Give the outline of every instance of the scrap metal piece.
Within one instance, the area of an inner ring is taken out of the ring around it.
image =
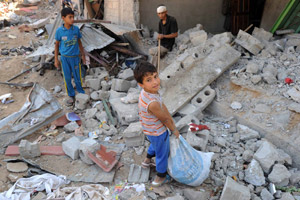
[[[4,147],[15,142],[20,139],[25,137],[33,133],[42,127],[49,124],[56,119],[63,115],[63,110],[61,106],[57,100],[46,90],[39,85],[40,84],[35,84],[28,95],[27,100],[23,106],[20,110],[1,120],[0,121],[0,150],[4,153]]]

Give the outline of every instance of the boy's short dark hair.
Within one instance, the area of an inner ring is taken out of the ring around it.
[[[157,72],[157,70],[154,65],[153,65],[150,63],[145,61],[139,60],[137,63],[137,65],[135,69],[134,70],[134,77],[137,82],[141,84],[143,84],[143,78],[149,73],[153,74],[153,73]]]
[[[67,7],[65,9],[64,7],[61,11],[61,16],[64,17],[65,17],[70,14],[73,15],[74,15],[74,12],[71,8]]]

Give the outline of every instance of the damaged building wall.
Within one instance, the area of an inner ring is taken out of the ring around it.
[[[168,1],[154,0],[149,1],[147,0],[140,0],[140,20],[141,24],[145,25],[152,29],[156,31],[158,30],[158,24],[159,20],[156,14],[156,10],[157,6],[161,4],[165,4],[168,9],[168,13],[176,18],[180,30],[183,32],[188,29],[195,26],[197,24],[202,24],[207,31],[213,33],[223,32],[224,31],[223,27],[225,19],[225,17],[222,13],[222,1],[218,0],[191,0],[187,1],[177,0]]]
[[[134,27],[136,27],[139,23],[140,16],[139,11],[139,1],[137,0],[105,0],[105,4],[104,5],[105,9],[104,14],[104,20],[107,20],[112,22],[113,23],[125,26]]]

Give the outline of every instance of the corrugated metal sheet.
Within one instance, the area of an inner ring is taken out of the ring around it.
[[[82,37],[82,41],[84,49],[89,52],[95,49],[100,49],[110,44],[115,41],[115,39],[110,37],[99,29],[97,29],[88,25],[86,25],[81,29]]]
[[[139,30],[139,29],[134,28],[120,25],[105,23],[101,23],[101,25],[102,25],[106,28],[113,32],[114,34],[119,35],[123,35],[124,33],[133,32]]]
[[[82,43],[85,50],[89,52],[95,49],[100,49],[110,44],[114,41],[114,39],[107,35],[99,29],[94,28],[89,25],[77,24],[76,24],[79,28],[82,27],[81,29],[82,37]],[[55,33],[58,27],[62,26],[62,21],[60,13],[57,17],[47,41],[44,45],[40,47],[34,52],[27,57],[31,57],[43,55],[53,55],[54,50],[55,46]]]

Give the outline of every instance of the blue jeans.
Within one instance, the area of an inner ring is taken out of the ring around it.
[[[168,130],[159,136],[147,136],[150,142],[150,145],[147,152],[147,158],[157,157],[156,158],[156,167],[157,175],[160,177],[165,177],[167,173],[168,158],[170,149],[169,138],[169,134]]]

